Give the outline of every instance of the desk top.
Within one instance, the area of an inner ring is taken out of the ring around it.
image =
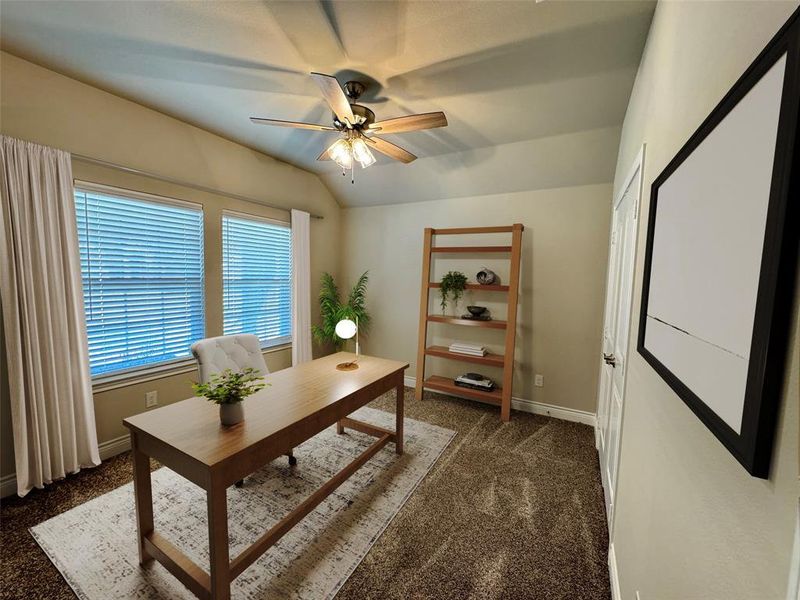
[[[361,355],[358,369],[351,371],[338,371],[335,365],[354,359],[354,354],[338,353],[266,375],[265,381],[270,385],[244,400],[245,420],[237,425],[225,427],[219,423],[219,407],[203,398],[195,397],[124,419],[123,424],[130,429],[154,437],[206,465],[212,466],[268,438],[281,435],[285,430],[307,424],[310,431],[314,429],[313,421],[327,408],[350,399],[371,386],[408,368],[408,363]]]

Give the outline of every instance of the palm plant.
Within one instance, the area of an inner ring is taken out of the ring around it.
[[[365,271],[359,278],[349,294],[346,303],[341,302],[339,289],[334,280],[333,276],[326,272],[322,274],[320,292],[319,296],[321,319],[321,325],[312,325],[312,333],[315,340],[320,345],[330,343],[339,351],[344,345],[345,341],[335,334],[336,324],[343,319],[349,319],[358,322],[359,332],[362,336],[368,331],[371,320],[366,307],[366,297],[368,278],[368,271]]]

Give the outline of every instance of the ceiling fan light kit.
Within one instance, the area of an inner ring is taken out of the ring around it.
[[[253,123],[258,124],[321,131],[338,131],[344,136],[338,139],[318,156],[316,160],[332,160],[342,168],[344,176],[349,168],[351,172],[351,182],[354,182],[353,168],[356,161],[363,168],[367,168],[376,162],[372,149],[403,163],[409,163],[416,159],[415,155],[394,144],[375,135],[376,132],[387,133],[399,133],[447,126],[447,120],[443,112],[436,112],[404,116],[377,122],[373,111],[357,102],[366,89],[363,83],[356,81],[347,81],[343,90],[334,76],[317,73],[310,73],[333,112],[333,126],[254,117],[250,117]]]
[[[354,182],[352,175],[352,171],[354,167],[354,163],[358,162],[362,168],[367,168],[377,161],[364,140],[360,138],[358,133],[353,130],[347,130],[345,133],[346,137],[338,139],[328,148],[324,154],[328,156],[342,168],[342,174],[345,175],[347,170],[351,170],[351,181]]]

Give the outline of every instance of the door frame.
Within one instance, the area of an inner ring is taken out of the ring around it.
[[[798,502],[794,541],[790,566],[790,571],[787,590],[786,600],[800,600],[800,498]]]
[[[635,328],[631,327],[634,307],[633,299],[635,288],[635,268],[639,251],[639,236],[642,194],[644,189],[644,165],[646,144],[643,143],[632,164],[611,206],[611,222],[609,228],[609,254],[606,275],[606,283],[613,258],[611,251],[611,241],[614,234],[614,212],[623,199],[635,177],[639,175],[638,184],[633,201],[634,217],[636,224],[633,234],[633,250],[628,263],[620,267],[631,271],[631,280],[628,315],[627,316],[629,323],[627,339],[622,342],[626,348],[624,371],[622,378],[622,408],[619,417],[619,430],[617,448],[611,450],[614,454],[613,461],[619,462],[621,454],[625,406],[630,359],[631,335]],[[606,304],[603,314],[603,330],[600,346],[601,356],[604,351],[605,331],[607,311],[611,309],[609,305],[609,290],[606,289]],[[602,363],[598,379],[598,387],[597,398],[599,411],[602,391],[603,368]],[[595,438],[598,454],[602,450],[600,442],[600,419],[596,419]],[[607,517],[610,541],[612,533],[616,510],[613,510],[611,515]],[[616,506],[616,494],[619,478],[619,465],[617,464],[613,498]],[[604,488],[604,503],[610,496],[610,491],[605,489],[605,478],[601,471],[601,483]],[[600,467],[603,471],[603,456],[599,455]],[[606,439],[603,445],[608,450]]]

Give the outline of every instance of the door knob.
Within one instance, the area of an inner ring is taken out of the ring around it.
[[[614,355],[612,354],[605,354],[604,352],[603,356],[604,362],[609,365],[613,367],[617,366],[616,365],[616,359]]]

